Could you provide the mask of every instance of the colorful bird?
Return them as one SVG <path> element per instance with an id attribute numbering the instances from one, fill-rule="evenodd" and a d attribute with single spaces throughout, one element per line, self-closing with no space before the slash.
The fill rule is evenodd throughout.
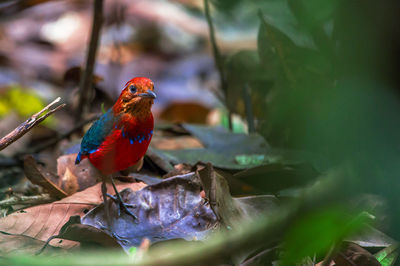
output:
<path id="1" fill-rule="evenodd" d="M 102 173 L 102 191 L 105 209 L 108 221 L 110 219 L 107 207 L 107 191 L 105 182 L 109 178 L 116 193 L 116 198 L 111 196 L 114 200 L 118 201 L 120 207 L 130 215 L 135 218 L 137 217 L 128 209 L 129 205 L 124 203 L 114 184 L 111 174 L 127 168 L 135 164 L 145 155 L 153 135 L 154 121 L 151 108 L 157 95 L 154 92 L 154 84 L 150 79 L 142 77 L 136 77 L 127 82 L 114 106 L 110 109 L 97 120 L 93 124 L 83 137 L 81 144 L 80 151 L 77 156 L 75 164 L 79 164 L 81 160 L 86 158 Z"/>

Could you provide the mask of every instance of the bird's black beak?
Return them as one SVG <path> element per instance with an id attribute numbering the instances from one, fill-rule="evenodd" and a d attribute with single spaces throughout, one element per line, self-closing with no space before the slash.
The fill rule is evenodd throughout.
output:
<path id="1" fill-rule="evenodd" d="M 142 93 L 137 96 L 139 96 L 143 98 L 149 98 L 156 99 L 157 96 L 156 95 L 153 91 L 149 90 L 145 93 Z"/>

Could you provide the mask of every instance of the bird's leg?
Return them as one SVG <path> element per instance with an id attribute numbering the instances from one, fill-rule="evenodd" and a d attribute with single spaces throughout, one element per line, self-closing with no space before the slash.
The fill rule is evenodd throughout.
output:
<path id="1" fill-rule="evenodd" d="M 109 210 L 107 202 L 107 188 L 105 179 L 103 179 L 102 182 L 101 186 L 101 190 L 102 194 L 104 207 L 106 215 L 106 219 L 107 227 L 110 227 L 111 225 L 111 219 Z"/>
<path id="2" fill-rule="evenodd" d="M 135 219 L 137 219 L 136 215 L 135 215 L 127 208 L 129 207 L 133 207 L 136 205 L 128 204 L 124 203 L 121 196 L 116 187 L 112 176 L 111 178 L 111 182 L 114 190 L 116 194 L 116 198 L 112 197 L 111 198 L 116 201 L 119 205 L 119 207 L 123 209 L 127 214 L 131 216 Z M 108 196 L 110 196 L 109 194 Z"/>

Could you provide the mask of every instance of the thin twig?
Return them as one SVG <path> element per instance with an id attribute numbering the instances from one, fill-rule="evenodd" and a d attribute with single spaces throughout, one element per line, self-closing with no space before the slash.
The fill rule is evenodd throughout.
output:
<path id="1" fill-rule="evenodd" d="M 79 130 L 87 124 L 99 118 L 101 116 L 99 115 L 94 115 L 89 118 L 85 120 L 80 122 L 75 126 L 71 129 L 63 134 L 61 134 L 49 140 L 39 144 L 28 150 L 25 154 L 37 153 L 46 149 L 56 144 L 62 140 L 68 138 L 74 133 Z"/>
<path id="2" fill-rule="evenodd" d="M 250 133 L 254 133 L 256 132 L 255 128 L 253 111 L 252 106 L 251 97 L 251 93 L 249 85 L 248 86 L 247 82 L 243 88 L 243 96 L 245 107 L 247 121 L 248 127 L 248 132 Z"/>
<path id="3" fill-rule="evenodd" d="M 33 127 L 41 122 L 53 113 L 64 107 L 67 104 L 62 104 L 58 106 L 53 109 L 50 109 L 53 105 L 59 102 L 61 98 L 59 96 L 57 99 L 52 102 L 40 111 L 32 116 L 24 122 L 20 124 L 17 128 L 4 137 L 0 139 L 0 150 L 2 150 L 17 140 L 33 128 Z M 44 112 L 49 111 L 46 113 Z"/>
<path id="4" fill-rule="evenodd" d="M 228 110 L 228 120 L 229 128 L 231 131 L 233 127 L 232 120 L 232 113 L 227 103 L 227 95 L 228 91 L 225 73 L 224 70 L 223 61 L 218 47 L 216 41 L 215 32 L 213 22 L 210 13 L 209 1 L 208 0 L 204 0 L 204 6 L 205 10 L 204 10 L 208 25 L 209 28 L 210 40 L 212 47 L 212 48 L 215 64 L 219 73 L 220 79 L 220 83 L 225 99 L 225 104 Z"/>
<path id="5" fill-rule="evenodd" d="M 86 114 L 90 105 L 90 97 L 92 92 L 93 74 L 100 33 L 103 22 L 103 0 L 94 0 L 93 17 L 91 36 L 88 49 L 86 61 L 86 66 L 84 71 L 83 76 L 80 81 L 80 86 L 79 101 L 75 117 L 76 121 L 80 121 L 80 118 L 85 114 Z"/>
<path id="6" fill-rule="evenodd" d="M 13 206 L 18 205 L 34 205 L 51 202 L 55 200 L 56 199 L 52 198 L 49 194 L 41 194 L 43 195 L 27 196 L 13 196 L 7 199 L 0 201 L 0 207 L 4 208 L 5 207 Z"/>

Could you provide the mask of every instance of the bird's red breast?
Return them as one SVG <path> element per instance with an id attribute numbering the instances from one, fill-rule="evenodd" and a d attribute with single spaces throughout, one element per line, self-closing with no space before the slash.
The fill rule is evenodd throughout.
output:
<path id="1" fill-rule="evenodd" d="M 97 121 L 96 121 L 85 135 L 82 141 L 81 150 L 77 158 L 77 163 L 84 158 L 88 158 L 92 164 L 104 174 L 110 174 L 127 168 L 137 163 L 143 157 L 147 150 L 153 135 L 154 121 L 151 111 L 151 107 L 155 98 L 154 87 L 153 82 L 148 78 L 135 78 L 127 82 L 118 99 L 112 108 Z"/>
<path id="2" fill-rule="evenodd" d="M 144 121 L 136 121 L 133 117 L 131 121 L 126 121 L 119 125 L 118 129 L 113 130 L 111 134 L 105 138 L 105 139 L 96 151 L 88 155 L 90 162 L 104 174 L 110 174 L 127 168 L 137 163 L 145 154 L 152 138 L 154 123 L 153 116 L 151 115 Z"/>

